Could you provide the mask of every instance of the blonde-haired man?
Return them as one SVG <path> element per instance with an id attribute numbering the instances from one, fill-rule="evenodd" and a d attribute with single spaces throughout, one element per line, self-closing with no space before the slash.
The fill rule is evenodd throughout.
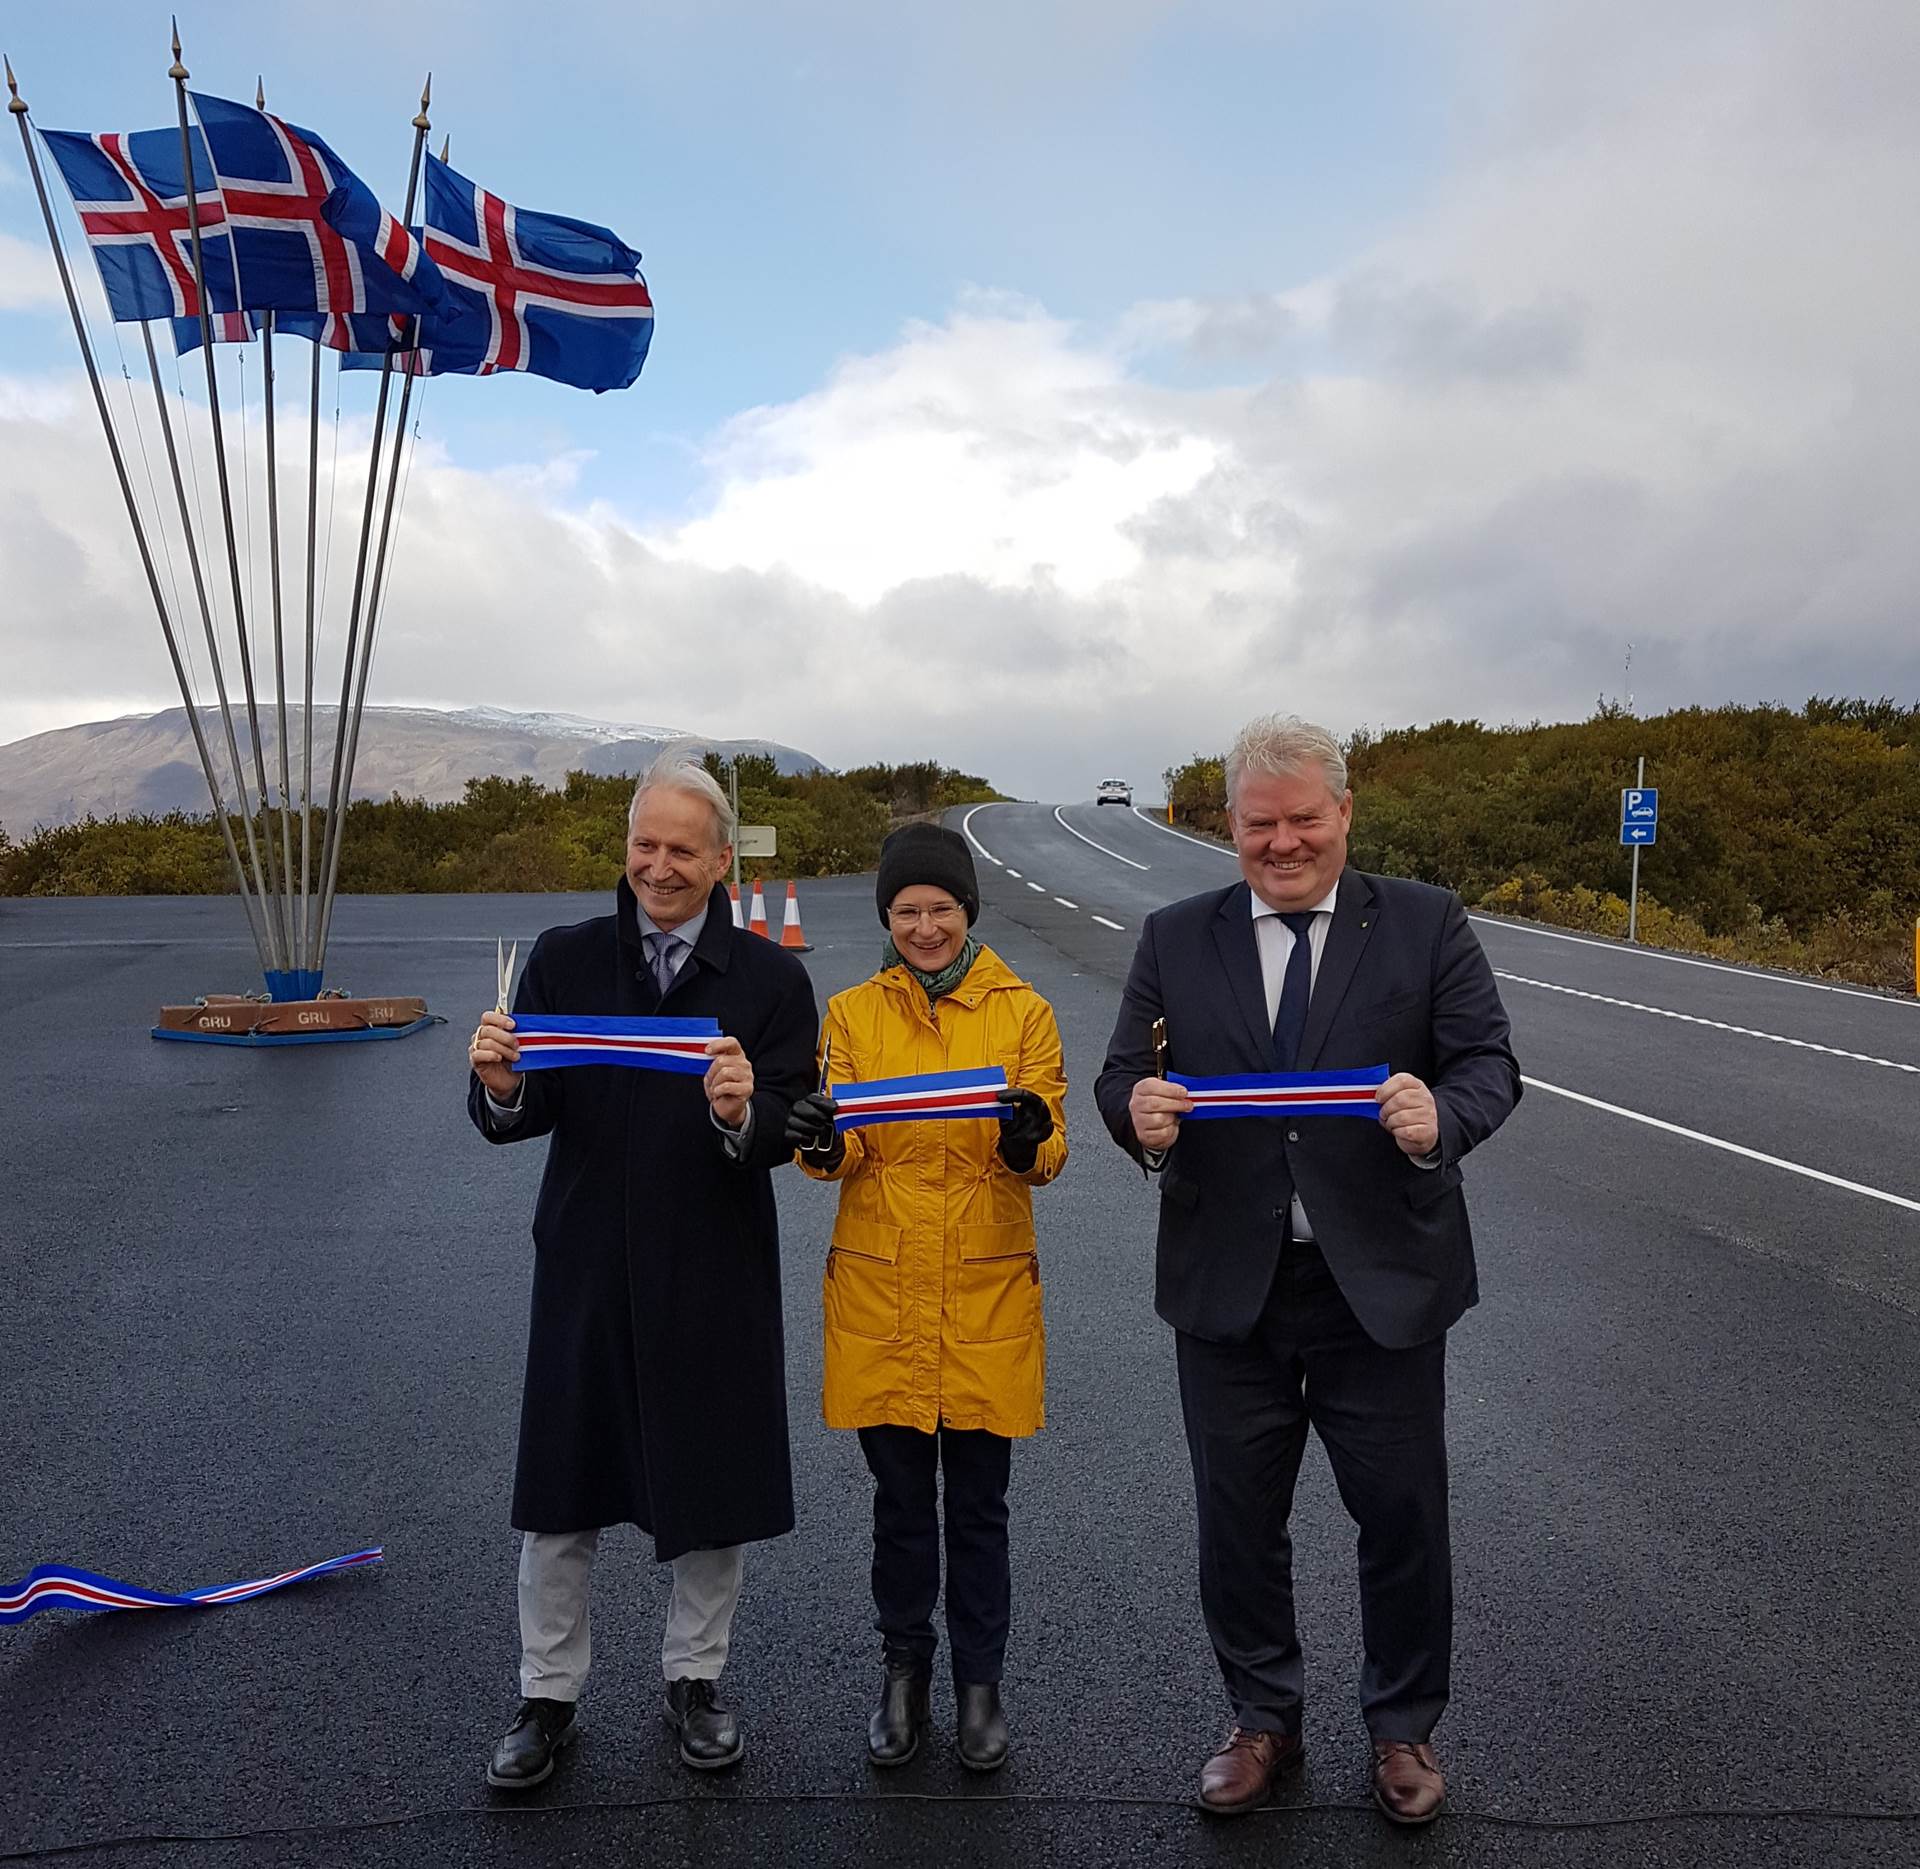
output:
<path id="1" fill-rule="evenodd" d="M 1396 1823 L 1423 1824 L 1439 1812 L 1445 1785 L 1430 1739 L 1448 1700 L 1452 1609 L 1444 1419 L 1445 1332 L 1478 1297 L 1460 1159 L 1502 1123 L 1521 1093 L 1495 979 L 1455 894 L 1346 868 L 1352 801 L 1342 749 L 1326 730 L 1292 717 L 1265 717 L 1242 730 L 1226 763 L 1230 815 L 1243 881 L 1157 910 L 1144 924 L 1096 1097 L 1113 1137 L 1161 1180 L 1155 1306 L 1172 1328 L 1197 1498 L 1202 1606 L 1233 1712 L 1232 1731 L 1201 1773 L 1200 1806 L 1221 1816 L 1252 1810 L 1301 1758 L 1302 1656 L 1295 1629 L 1288 1516 L 1309 1425 L 1325 1444 L 1345 1506 L 1356 1522 L 1365 1652 L 1360 1686 L 1378 1806 Z M 1324 1116 L 1187 1124 L 1188 1093 L 1156 1076 L 1150 1030 L 1164 1017 L 1170 1068 L 1186 1076 L 1389 1067 L 1374 1124 Z"/>

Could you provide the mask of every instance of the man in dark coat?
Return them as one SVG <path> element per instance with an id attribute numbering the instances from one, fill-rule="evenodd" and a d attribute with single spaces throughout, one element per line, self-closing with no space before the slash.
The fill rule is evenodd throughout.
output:
<path id="1" fill-rule="evenodd" d="M 731 861 L 732 816 L 724 794 L 702 767 L 667 756 L 639 783 L 630 812 L 626 867 L 612 915 L 544 932 L 531 954 L 515 1000 L 515 1013 L 710 1016 L 722 1027 L 705 1077 L 591 1065 L 516 1075 L 512 1018 L 487 1012 L 470 1045 L 469 1113 L 484 1137 L 498 1143 L 552 1137 L 532 1228 L 536 1251 L 512 1522 L 523 1534 L 519 1587 L 523 1706 L 489 1762 L 488 1783 L 515 1791 L 543 1781 L 569 1739 L 589 1660 L 588 1582 L 600 1529 L 628 1522 L 651 1534 L 674 1579 L 663 1649 L 667 1714 L 688 1765 L 709 1770 L 737 1763 L 744 1750 L 737 1719 L 716 1701 L 747 1544 L 793 1529 L 776 1212 L 769 1171 L 792 1157 L 783 1135 L 791 1103 L 811 1089 L 818 1023 L 809 977 L 796 956 L 734 925 L 721 877 Z"/>
<path id="2" fill-rule="evenodd" d="M 1171 904 L 1145 921 L 1096 1097 L 1114 1139 L 1161 1178 L 1155 1308 L 1174 1327 L 1181 1394 L 1198 1501 L 1201 1602 L 1235 1718 L 1230 1735 L 1202 1772 L 1199 1803 L 1219 1815 L 1252 1810 L 1301 1758 L 1302 1660 L 1294 1620 L 1288 1517 L 1309 1424 L 1325 1445 L 1344 1504 L 1356 1522 L 1364 1644 L 1361 1707 L 1373 1744 L 1375 1801 L 1392 1821 L 1423 1824 L 1439 1812 L 1446 1788 L 1430 1740 L 1449 1696 L 1452 1598 L 1444 1424 L 1445 1332 L 1478 1297 L 1460 1163 L 1515 1107 L 1521 1086 L 1494 977 L 1458 898 L 1449 891 L 1345 868 L 1352 803 L 1340 746 L 1320 727 L 1273 717 L 1243 729 L 1226 766 L 1231 823 L 1245 882 Z M 1371 1124 L 1336 1116 L 1188 1123 L 1189 1093 L 1157 1076 L 1152 1026 L 1164 1018 L 1168 1068 L 1189 1076 L 1391 1067 Z"/>

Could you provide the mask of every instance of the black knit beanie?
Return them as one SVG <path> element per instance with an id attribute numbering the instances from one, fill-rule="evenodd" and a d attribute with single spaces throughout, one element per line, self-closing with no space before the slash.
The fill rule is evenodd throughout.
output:
<path id="1" fill-rule="evenodd" d="M 885 839 L 880 852 L 876 898 L 881 923 L 887 924 L 889 905 L 904 888 L 921 884 L 946 888 L 965 908 L 969 927 L 977 919 L 980 904 L 975 866 L 966 840 L 953 830 L 931 823 L 912 823 L 893 832 Z"/>

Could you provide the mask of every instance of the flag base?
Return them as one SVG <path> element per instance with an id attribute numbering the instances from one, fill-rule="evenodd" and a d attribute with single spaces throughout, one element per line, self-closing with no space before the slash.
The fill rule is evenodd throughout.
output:
<path id="1" fill-rule="evenodd" d="M 402 1038 L 441 1021 L 429 1013 L 423 998 L 407 996 L 349 999 L 261 1000 L 244 996 L 211 994 L 191 1005 L 164 1007 L 150 1036 L 158 1040 L 258 1046 Z"/>

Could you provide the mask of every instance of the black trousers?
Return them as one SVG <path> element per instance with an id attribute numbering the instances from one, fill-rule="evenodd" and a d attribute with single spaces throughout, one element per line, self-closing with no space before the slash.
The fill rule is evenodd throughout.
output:
<path id="1" fill-rule="evenodd" d="M 1357 1322 L 1315 1247 L 1289 1241 L 1262 1317 L 1247 1343 L 1225 1344 L 1176 1333 L 1182 1404 L 1196 1488 L 1202 1606 L 1237 1725 L 1253 1730 L 1298 1733 L 1302 1720 L 1303 1668 L 1295 1621 L 1289 1515 L 1309 1424 L 1323 1440 L 1344 1506 L 1357 1525 L 1364 1656 L 1359 1693 L 1365 1722 L 1374 1739 L 1427 1741 L 1443 1713 L 1449 1694 L 1452 1600 L 1444 1414 L 1444 1337 L 1406 1350 L 1375 1345 Z"/>
<path id="2" fill-rule="evenodd" d="M 932 1618 L 940 1588 L 940 1517 L 936 1501 L 936 1473 L 945 1475 L 946 1625 L 954 1680 L 964 1683 L 999 1683 L 1010 1624 L 1010 1577 L 1007 1498 L 1012 1440 L 987 1431 L 940 1428 L 934 1434 L 887 1424 L 859 1429 L 859 1440 L 875 1482 L 872 1581 L 877 1626 L 888 1652 L 930 1663 L 937 1647 Z"/>

